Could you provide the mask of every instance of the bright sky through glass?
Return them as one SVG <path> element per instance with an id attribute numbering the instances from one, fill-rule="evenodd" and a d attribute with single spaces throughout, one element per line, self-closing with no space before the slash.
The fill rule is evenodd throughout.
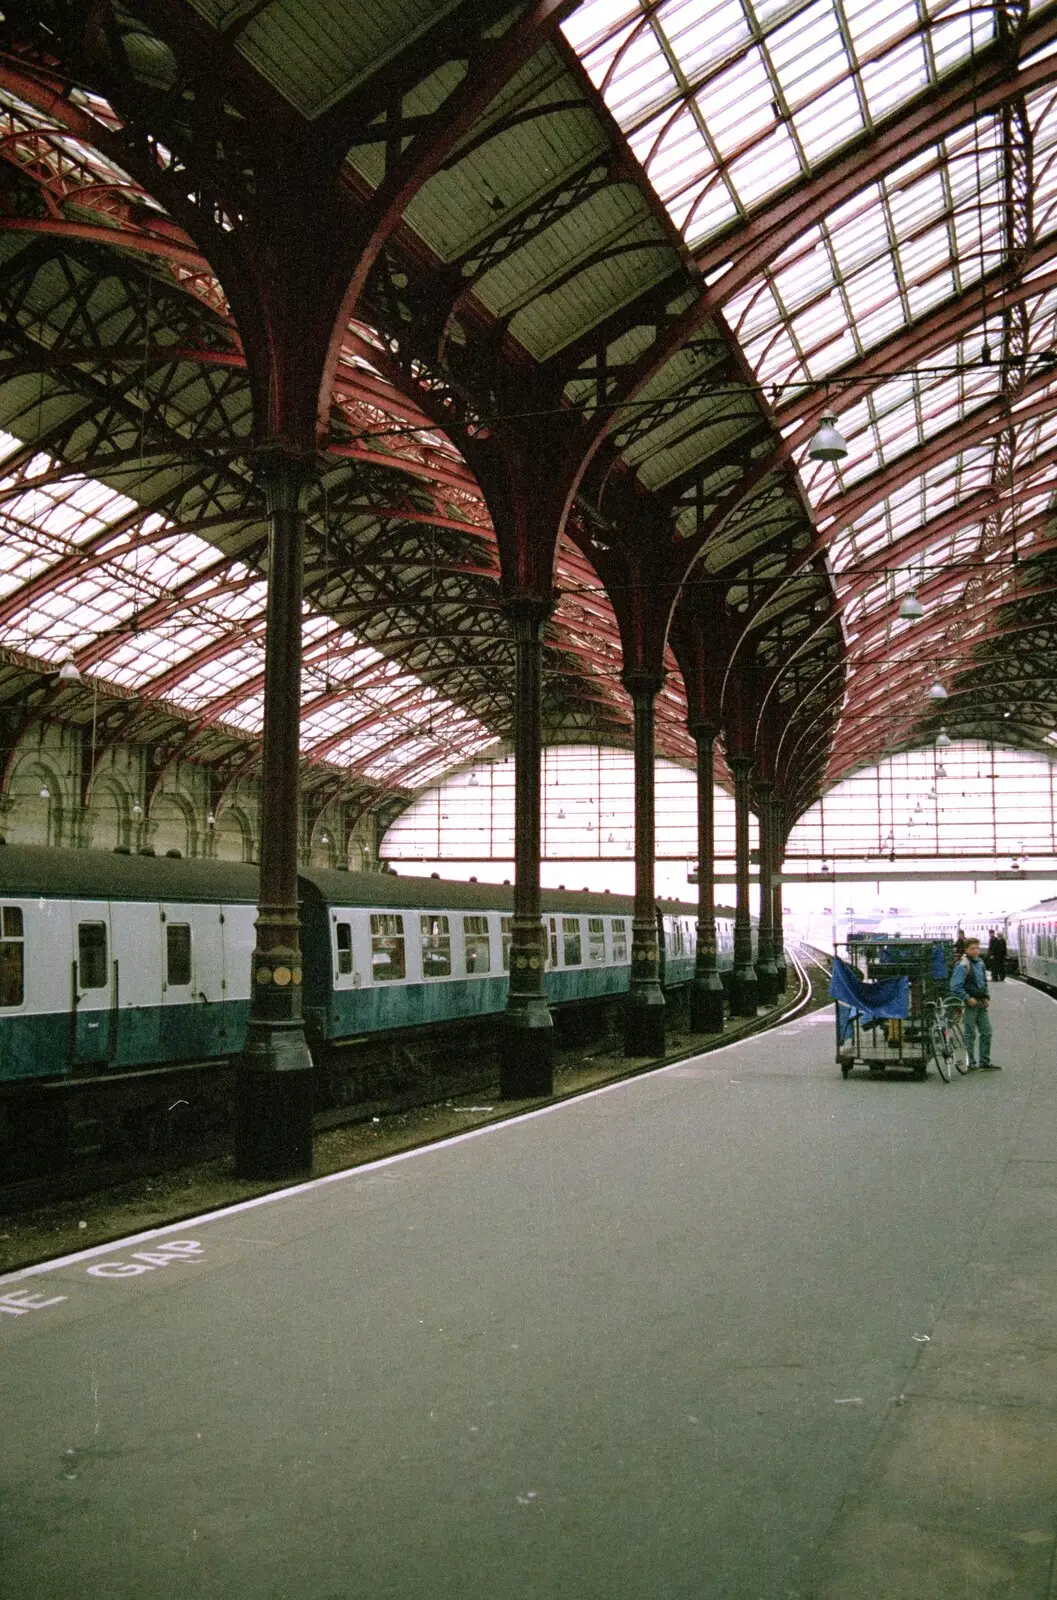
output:
<path id="1" fill-rule="evenodd" d="M 261 576 L 194 535 L 174 531 L 156 514 L 143 514 L 132 500 L 38 453 L 23 469 L 0 476 L 0 643 L 40 662 L 55 664 L 68 654 L 92 653 L 86 673 L 148 699 L 157 698 L 195 717 L 258 737 L 262 728 L 266 583 Z M 415 786 L 496 742 L 483 725 L 335 622 L 305 606 L 302 751 L 373 780 Z M 0 463 L 22 450 L 19 440 L 0 432 Z"/>
<path id="2" fill-rule="evenodd" d="M 983 615 L 1010 586 L 996 540 L 1017 538 L 1019 550 L 1039 536 L 1057 452 L 1051 376 L 1029 362 L 1020 372 L 1001 367 L 1011 324 L 992 309 L 986 316 L 987 278 L 1000 274 L 1030 353 L 1057 346 L 1057 91 L 1047 83 L 1025 96 L 1026 131 L 993 110 L 974 112 L 929 145 L 883 163 L 821 214 L 811 211 L 798 234 L 786 231 L 770 256 L 754 242 L 754 272 L 723 291 L 724 276 L 739 256 L 744 231 L 780 197 L 809 191 L 844 153 L 874 138 L 878 150 L 902 109 L 994 42 L 995 8 L 956 0 L 624 0 L 587 0 L 564 27 L 691 250 L 708 250 L 708 281 L 787 438 L 797 431 L 826 383 L 849 456 L 838 465 L 810 462 L 802 430 L 794 448 L 840 596 L 851 653 L 845 722 L 867 711 L 866 652 L 908 670 L 909 706 L 954 657 L 945 647 L 958 620 L 961 643 L 979 634 Z M 911 585 L 923 590 L 930 613 L 949 620 L 917 638 L 921 683 L 914 676 L 915 652 L 897 608 Z M 986 596 L 971 574 L 992 563 Z M 910 724 L 893 709 L 892 738 Z"/>
<path id="3" fill-rule="evenodd" d="M 991 38 L 994 13 L 956 0 L 934 0 L 926 6 L 907 0 L 797 0 L 787 4 L 726 0 L 665 0 L 658 5 L 618 4 L 611 0 L 587 0 L 564 25 L 565 35 L 575 47 L 689 245 L 701 243 L 813 168 L 854 136 L 872 127 Z"/>

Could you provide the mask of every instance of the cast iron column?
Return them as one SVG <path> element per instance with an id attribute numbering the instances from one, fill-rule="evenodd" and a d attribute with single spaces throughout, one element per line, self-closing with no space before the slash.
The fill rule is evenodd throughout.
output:
<path id="1" fill-rule="evenodd" d="M 510 617 L 515 641 L 516 675 L 514 715 L 515 771 L 515 883 L 508 997 L 500 1041 L 500 1094 L 503 1099 L 523 1099 L 553 1094 L 553 1025 L 544 985 L 546 938 L 540 915 L 542 684 L 542 627 L 553 605 L 532 598 L 508 601 L 504 609 Z"/>
<path id="2" fill-rule="evenodd" d="M 779 882 L 774 884 L 772 894 L 772 949 L 776 970 L 779 995 L 786 992 L 788 981 L 787 966 L 784 947 L 782 891 L 784 886 Z M 772 859 L 774 876 L 779 876 L 784 863 L 785 848 L 787 841 L 782 803 L 776 796 L 772 796 L 771 803 L 772 833 Z"/>
<path id="3" fill-rule="evenodd" d="M 759 826 L 759 913 L 757 955 L 754 969 L 757 980 L 759 1003 L 766 1005 L 774 1005 L 778 995 L 778 978 L 773 953 L 773 897 L 771 881 L 773 870 L 773 844 L 772 785 L 767 782 L 756 782 Z"/>
<path id="4" fill-rule="evenodd" d="M 754 1018 L 757 1011 L 757 981 L 753 966 L 749 890 L 750 847 L 749 842 L 749 791 L 753 762 L 751 758 L 727 756 L 734 781 L 736 841 L 736 901 L 734 935 L 733 967 L 729 992 L 731 1015 Z"/>
<path id="5" fill-rule="evenodd" d="M 298 497 L 310 471 L 305 461 L 274 454 L 262 463 L 270 527 L 269 537 L 259 900 L 255 948 L 252 958 L 250 1019 L 237 1079 L 236 1160 L 238 1174 L 248 1177 L 294 1177 L 312 1171 L 313 1074 L 302 1022 L 302 961 L 299 944 L 297 860 L 303 526 Z"/>
<path id="6" fill-rule="evenodd" d="M 625 1057 L 663 1056 L 665 1048 L 665 1002 L 660 980 L 660 956 L 654 880 L 655 852 L 654 705 L 662 680 L 660 675 L 643 672 L 626 673 L 622 680 L 632 699 L 634 710 L 635 830 L 635 897 L 632 932 L 632 956 L 625 1024 Z"/>
<path id="7" fill-rule="evenodd" d="M 714 772 L 714 748 L 716 729 L 711 726 L 692 729 L 697 748 L 698 853 L 698 910 L 695 972 L 690 995 L 690 1023 L 692 1032 L 721 1033 L 724 1027 L 724 994 L 717 961 L 715 907 Z"/>

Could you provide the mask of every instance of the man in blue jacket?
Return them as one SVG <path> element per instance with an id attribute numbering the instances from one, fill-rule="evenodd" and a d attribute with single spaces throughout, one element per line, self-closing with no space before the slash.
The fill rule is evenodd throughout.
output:
<path id="1" fill-rule="evenodd" d="M 978 939 L 970 937 L 966 941 L 964 952 L 955 963 L 950 985 L 951 993 L 962 1000 L 965 1006 L 964 1035 L 969 1064 L 984 1069 L 997 1070 L 997 1065 L 990 1060 L 992 1032 L 988 1009 L 990 1002 L 988 978 Z M 975 1059 L 977 1055 L 977 1035 L 979 1035 L 979 1061 Z"/>

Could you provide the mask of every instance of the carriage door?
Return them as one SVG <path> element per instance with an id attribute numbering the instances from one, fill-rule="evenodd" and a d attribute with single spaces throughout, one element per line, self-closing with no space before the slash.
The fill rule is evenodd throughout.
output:
<path id="1" fill-rule="evenodd" d="M 111 946 L 110 908 L 106 902 L 75 903 L 71 906 L 73 938 L 72 992 L 73 1001 L 74 1063 L 76 1067 L 102 1064 L 110 1060 L 113 1046 L 114 986 Z"/>
<path id="2" fill-rule="evenodd" d="M 199 1053 L 199 1021 L 194 982 L 195 968 L 191 918 L 192 908 L 188 905 L 164 903 L 159 908 L 161 944 L 160 951 L 163 1049 L 166 1060 L 191 1059 Z"/>

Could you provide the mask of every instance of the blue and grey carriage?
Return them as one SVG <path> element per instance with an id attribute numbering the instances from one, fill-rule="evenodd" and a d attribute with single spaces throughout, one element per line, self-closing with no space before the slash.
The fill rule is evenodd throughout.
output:
<path id="1" fill-rule="evenodd" d="M 249 1011 L 249 980 L 258 888 L 256 867 L 213 861 L 8 846 L 0 848 L 0 1085 L 96 1075 L 173 1063 L 231 1057 L 242 1047 Z M 378 874 L 305 869 L 300 873 L 306 1028 L 316 1057 L 331 1044 L 499 1013 L 505 1005 L 513 903 L 510 887 Z M 628 985 L 632 901 L 621 896 L 545 890 L 543 904 L 547 949 L 546 992 L 559 1009 L 620 994 Z M 666 901 L 658 909 L 668 987 L 686 985 L 693 974 L 696 926 L 694 907 Z M 731 964 L 731 925 L 719 918 L 720 968 Z"/>

